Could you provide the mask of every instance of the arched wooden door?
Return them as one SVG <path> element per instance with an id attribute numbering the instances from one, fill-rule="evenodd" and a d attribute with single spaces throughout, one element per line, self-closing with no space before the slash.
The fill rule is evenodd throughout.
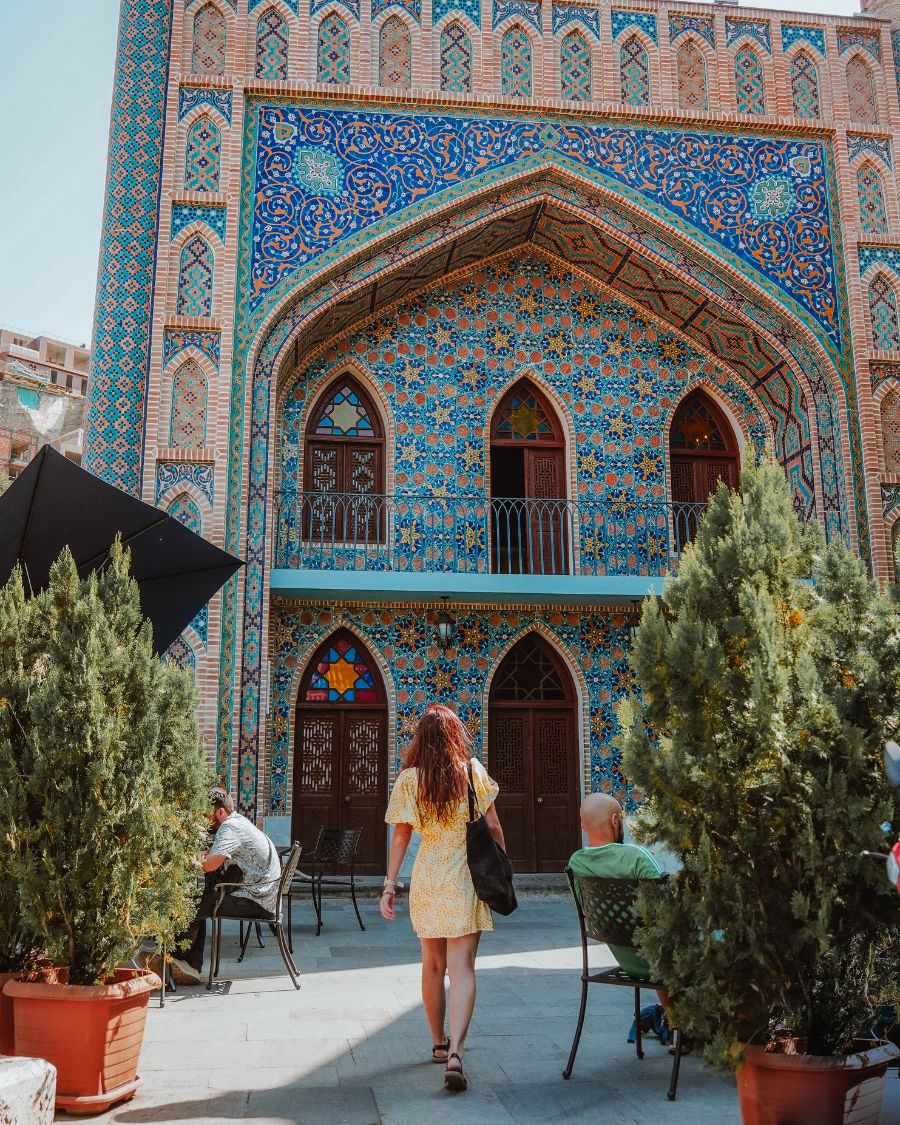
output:
<path id="1" fill-rule="evenodd" d="M 559 657 L 539 635 L 531 632 L 519 641 L 504 658 L 494 678 L 489 698 L 489 771 L 501 788 L 497 804 L 510 858 L 517 871 L 562 871 L 573 851 L 580 846 L 579 813 L 580 795 L 576 700 L 573 680 Z"/>
<path id="2" fill-rule="evenodd" d="M 670 430 L 671 494 L 673 505 L 673 521 L 677 549 L 693 538 L 704 506 L 721 479 L 734 489 L 739 481 L 739 449 L 733 429 L 724 413 L 709 395 L 700 389 L 686 396 L 676 411 Z"/>
<path id="3" fill-rule="evenodd" d="M 331 636 L 314 655 L 301 682 L 295 718 L 292 839 L 300 842 L 305 853 L 311 853 L 320 827 L 362 828 L 356 869 L 363 874 L 381 874 L 386 860 L 387 742 L 387 706 L 383 681 L 371 657 L 362 644 L 344 629 Z"/>

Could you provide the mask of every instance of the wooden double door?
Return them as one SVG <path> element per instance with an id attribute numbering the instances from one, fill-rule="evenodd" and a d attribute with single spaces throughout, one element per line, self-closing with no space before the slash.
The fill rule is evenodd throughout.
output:
<path id="1" fill-rule="evenodd" d="M 579 822 L 580 787 L 578 742 L 574 688 L 566 668 L 542 638 L 530 633 L 511 650 L 496 674 L 490 697 L 488 769 L 500 787 L 497 805 L 511 861 L 517 871 L 560 872 L 581 842 Z"/>
<path id="2" fill-rule="evenodd" d="M 363 874 L 382 874 L 386 862 L 387 744 L 387 712 L 383 684 L 368 653 L 352 635 L 343 632 L 330 639 L 314 657 L 301 685 L 295 719 L 292 839 L 301 842 L 303 854 L 311 857 L 320 826 L 342 829 L 362 829 L 355 870 Z"/>

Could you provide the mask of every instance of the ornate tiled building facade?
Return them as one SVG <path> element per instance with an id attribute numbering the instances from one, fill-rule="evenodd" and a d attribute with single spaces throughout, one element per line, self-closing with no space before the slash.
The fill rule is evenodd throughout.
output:
<path id="1" fill-rule="evenodd" d="M 895 168 L 900 44 L 889 3 L 854 19 L 645 0 L 609 5 L 537 0 L 123 0 L 89 410 L 88 466 L 163 508 L 246 559 L 245 569 L 183 634 L 170 656 L 196 672 L 209 752 L 247 810 L 294 817 L 294 832 L 356 816 L 366 828 L 372 870 L 384 859 L 378 814 L 416 715 L 430 699 L 452 699 L 505 790 L 520 862 L 548 869 L 558 861 L 541 820 L 589 786 L 634 799 L 614 749 L 616 701 L 628 691 L 627 652 L 635 604 L 656 591 L 693 533 L 710 488 L 767 446 L 786 470 L 798 513 L 854 546 L 883 580 L 895 576 L 900 522 L 900 201 Z"/>

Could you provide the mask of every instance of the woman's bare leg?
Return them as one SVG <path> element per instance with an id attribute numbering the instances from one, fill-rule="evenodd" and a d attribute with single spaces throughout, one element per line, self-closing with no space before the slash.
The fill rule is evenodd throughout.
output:
<path id="1" fill-rule="evenodd" d="M 421 987 L 423 1004 L 432 1036 L 432 1045 L 442 1044 L 446 1041 L 445 1030 L 446 995 L 445 990 L 445 978 L 447 970 L 447 939 L 439 938 L 420 938 L 422 950 L 422 970 Z"/>
<path id="2" fill-rule="evenodd" d="M 480 933 L 476 933 L 446 940 L 446 958 L 450 981 L 450 1052 L 462 1055 L 468 1030 L 474 1010 L 476 995 L 475 962 Z M 460 1064 L 454 1059 L 447 1064 L 450 1069 L 458 1069 Z"/>

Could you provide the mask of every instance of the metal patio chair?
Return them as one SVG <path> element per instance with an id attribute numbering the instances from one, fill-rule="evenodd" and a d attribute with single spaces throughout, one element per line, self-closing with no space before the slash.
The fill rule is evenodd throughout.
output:
<path id="1" fill-rule="evenodd" d="M 366 929 L 360 914 L 356 897 L 355 878 L 355 859 L 362 829 L 339 830 L 322 826 L 316 841 L 310 874 L 299 872 L 288 896 L 288 940 L 291 951 L 292 907 L 292 895 L 308 884 L 311 890 L 313 904 L 317 919 L 316 936 L 320 935 L 322 924 L 322 887 L 336 887 L 349 889 L 361 931 Z M 326 868 L 349 868 L 349 873 L 344 876 L 324 873 Z"/>
<path id="2" fill-rule="evenodd" d="M 647 880 L 631 879 L 616 879 L 577 875 L 567 867 L 566 871 L 578 913 L 583 957 L 581 1002 L 575 1035 L 563 1077 L 570 1079 L 584 1024 L 589 984 L 601 984 L 632 988 L 634 993 L 635 1041 L 637 1058 L 643 1059 L 640 1014 L 641 1008 L 640 989 L 664 989 L 664 984 L 633 976 L 617 965 L 592 974 L 589 967 L 588 938 L 608 945 L 635 948 L 634 935 L 637 923 L 634 907 L 638 886 Z M 669 1100 L 675 1100 L 683 1047 L 681 1029 L 673 1029 L 675 1053 L 667 1096 Z"/>
<path id="3" fill-rule="evenodd" d="M 226 920 L 236 920 L 246 922 L 266 922 L 274 932 L 284 964 L 296 989 L 300 989 L 299 974 L 291 956 L 292 950 L 285 935 L 282 919 L 282 909 L 285 898 L 289 900 L 290 889 L 298 866 L 301 850 L 299 843 L 294 843 L 286 857 L 279 882 L 274 914 L 257 919 L 231 915 L 223 911 L 225 891 L 243 884 L 232 882 L 220 882 L 216 888 L 218 897 L 210 919 L 212 927 L 212 940 L 207 990 L 211 990 L 219 969 L 221 942 L 221 921 Z M 253 927 L 249 924 L 241 952 L 241 958 Z"/>

